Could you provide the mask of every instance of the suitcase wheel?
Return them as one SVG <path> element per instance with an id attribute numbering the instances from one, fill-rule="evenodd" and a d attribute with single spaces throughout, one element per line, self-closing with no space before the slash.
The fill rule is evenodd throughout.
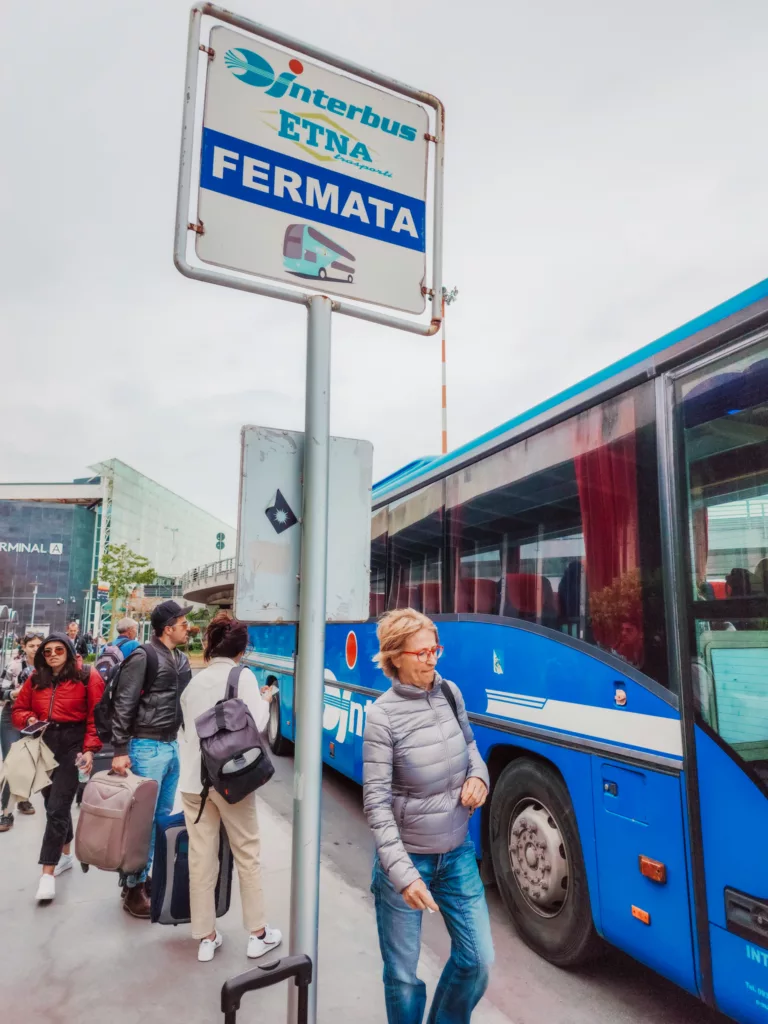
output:
<path id="1" fill-rule="evenodd" d="M 89 871 L 90 865 L 81 862 L 80 866 L 83 873 L 87 873 Z"/>

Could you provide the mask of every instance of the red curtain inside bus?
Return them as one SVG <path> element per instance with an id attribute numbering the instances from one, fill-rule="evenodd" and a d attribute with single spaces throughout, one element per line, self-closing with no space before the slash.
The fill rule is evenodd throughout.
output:
<path id="1" fill-rule="evenodd" d="M 576 456 L 575 463 L 586 555 L 586 574 L 590 617 L 595 641 L 607 650 L 612 650 L 640 669 L 644 660 L 644 646 L 640 573 L 636 446 L 634 432 Z"/>

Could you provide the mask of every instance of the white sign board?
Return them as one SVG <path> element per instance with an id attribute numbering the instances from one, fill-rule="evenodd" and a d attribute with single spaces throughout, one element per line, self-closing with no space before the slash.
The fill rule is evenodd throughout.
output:
<path id="1" fill-rule="evenodd" d="M 204 262 L 298 286 L 419 314 L 425 309 L 427 173 L 429 118 L 423 106 L 239 31 L 220 26 L 210 32 L 210 57 L 206 82 L 198 203 L 199 233 L 196 238 L 196 255 Z"/>
<path id="2" fill-rule="evenodd" d="M 248 622 L 293 622 L 299 619 L 302 497 L 302 480 L 304 457 L 304 433 L 253 426 L 243 428 L 237 562 L 234 604 L 235 617 Z M 329 463 L 329 510 L 327 600 L 327 620 L 344 622 L 361 621 L 369 618 L 370 530 L 373 447 L 368 441 L 331 437 Z"/>

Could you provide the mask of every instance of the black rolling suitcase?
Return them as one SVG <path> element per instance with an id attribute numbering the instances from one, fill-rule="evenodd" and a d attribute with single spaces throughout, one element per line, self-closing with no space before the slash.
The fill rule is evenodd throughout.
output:
<path id="1" fill-rule="evenodd" d="M 236 1024 L 237 1016 L 242 996 L 249 991 L 265 988 L 293 977 L 299 990 L 297 1024 L 307 1024 L 308 1016 L 308 987 L 312 979 L 312 962 L 305 953 L 282 958 L 255 968 L 225 982 L 221 994 L 221 1007 L 225 1020 L 225 1024 Z"/>
<path id="2" fill-rule="evenodd" d="M 156 823 L 154 860 L 152 869 L 151 906 L 150 918 L 153 923 L 177 925 L 190 922 L 189 868 L 188 859 L 188 836 L 183 813 L 157 817 Z M 216 889 L 216 918 L 226 915 L 230 905 L 233 867 L 233 858 L 224 827 L 220 829 L 219 872 Z"/>

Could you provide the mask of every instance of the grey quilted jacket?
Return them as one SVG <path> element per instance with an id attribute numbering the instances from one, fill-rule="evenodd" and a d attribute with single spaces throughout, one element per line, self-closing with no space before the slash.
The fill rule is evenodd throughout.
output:
<path id="1" fill-rule="evenodd" d="M 460 725 L 440 687 L 441 679 L 436 673 L 433 687 L 429 692 L 393 679 L 391 688 L 379 697 L 368 710 L 364 735 L 363 756 L 364 810 L 373 833 L 380 863 L 396 890 L 401 891 L 420 877 L 408 853 L 447 853 L 462 844 L 467 834 L 469 811 L 460 804 L 460 792 L 467 777 L 479 777 L 488 787 L 489 777 L 486 766 L 478 751 L 458 687 L 449 682 L 457 703 Z"/>

